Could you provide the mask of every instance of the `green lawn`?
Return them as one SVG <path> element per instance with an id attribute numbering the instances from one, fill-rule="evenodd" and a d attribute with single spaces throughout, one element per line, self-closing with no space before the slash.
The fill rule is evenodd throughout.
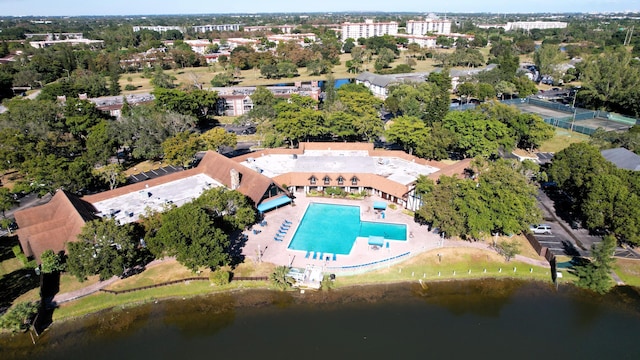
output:
<path id="1" fill-rule="evenodd" d="M 581 134 L 576 132 L 572 132 L 568 130 L 562 129 L 557 129 L 554 137 L 546 141 L 540 146 L 539 151 L 544 152 L 551 152 L 555 153 L 560 151 L 566 148 L 573 143 L 588 142 L 590 138 L 588 135 Z"/>
<path id="2" fill-rule="evenodd" d="M 614 270 L 621 279 L 625 284 L 637 287 L 640 287 L 640 260 L 624 259 L 616 259 L 614 266 Z"/>
<path id="3" fill-rule="evenodd" d="M 450 249 L 446 248 L 429 251 L 403 263 L 387 268 L 364 274 L 351 276 L 338 276 L 336 283 L 337 287 L 366 284 L 413 281 L 420 279 L 430 281 L 460 279 L 469 279 L 489 277 L 521 278 L 551 281 L 549 269 L 531 265 L 514 260 L 509 262 L 494 252 L 490 251 L 466 248 L 456 248 Z M 441 254 L 441 263 L 438 259 L 437 254 Z"/>
<path id="4" fill-rule="evenodd" d="M 181 297 L 187 297 L 206 294 L 216 291 L 226 291 L 240 289 L 263 288 L 267 288 L 270 283 L 263 281 L 254 281 L 234 282 L 224 286 L 214 286 L 208 281 L 194 281 L 190 282 L 172 285 L 117 295 L 100 292 L 62 305 L 54 311 L 53 318 L 55 322 L 66 318 L 82 316 L 91 313 L 106 309 L 117 307 L 125 307 L 150 302 L 159 299 Z"/>
<path id="5" fill-rule="evenodd" d="M 24 267 L 23 263 L 18 259 L 14 257 L 15 258 L 8 259 L 1 262 L 0 263 L 0 277 L 13 272 Z"/>

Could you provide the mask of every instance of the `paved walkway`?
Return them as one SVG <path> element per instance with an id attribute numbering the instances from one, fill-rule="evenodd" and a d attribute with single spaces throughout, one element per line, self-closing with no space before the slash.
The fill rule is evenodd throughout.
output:
<path id="1" fill-rule="evenodd" d="M 94 293 L 112 284 L 121 278 L 117 276 L 113 276 L 112 278 L 93 284 L 87 286 L 83 288 L 73 291 L 65 293 L 56 294 L 54 297 L 52 302 L 55 304 L 59 304 L 74 300 Z M 147 264 L 146 268 L 154 267 L 166 261 L 170 260 L 174 260 L 176 258 L 170 257 L 162 259 L 155 260 Z"/>

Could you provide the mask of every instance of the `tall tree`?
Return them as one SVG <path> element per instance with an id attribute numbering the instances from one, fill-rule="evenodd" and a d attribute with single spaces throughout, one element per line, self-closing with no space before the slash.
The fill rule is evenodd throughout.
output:
<path id="1" fill-rule="evenodd" d="M 126 268 L 132 265 L 136 255 L 135 244 L 133 237 L 133 229 L 131 224 L 119 225 L 112 219 L 98 219 L 85 223 L 78 237 L 78 241 L 68 243 L 68 271 L 82 281 L 89 275 L 99 274 L 102 281 L 116 275 L 121 275 Z"/>
<path id="2" fill-rule="evenodd" d="M 179 262 L 194 272 L 204 267 L 214 269 L 229 262 L 229 257 L 227 250 L 230 244 L 228 236 L 220 229 L 215 227 L 206 210 L 192 203 L 189 203 L 162 214 L 162 225 L 155 235 L 147 240 L 150 249 L 156 257 L 169 256 L 175 256 Z"/>
<path id="3" fill-rule="evenodd" d="M 575 273 L 579 278 L 575 285 L 603 294 L 607 292 L 611 287 L 611 279 L 610 274 L 614 260 L 612 256 L 617 242 L 613 236 L 605 236 L 602 242 L 592 247 L 592 261 L 582 265 L 574 266 Z"/>

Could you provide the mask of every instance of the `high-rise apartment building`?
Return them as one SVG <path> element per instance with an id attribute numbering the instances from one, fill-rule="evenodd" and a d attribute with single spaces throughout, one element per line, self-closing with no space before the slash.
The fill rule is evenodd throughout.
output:
<path id="1" fill-rule="evenodd" d="M 354 23 L 346 22 L 341 25 L 342 37 L 342 41 L 344 41 L 348 38 L 352 38 L 356 40 L 360 38 L 368 38 L 377 36 L 390 35 L 395 36 L 398 32 L 398 23 L 394 21 L 388 22 L 379 22 L 377 23 L 370 19 L 366 19 L 364 23 Z"/>
<path id="2" fill-rule="evenodd" d="M 407 34 L 421 36 L 430 33 L 447 35 L 451 33 L 451 20 L 428 17 L 423 20 L 411 20 L 407 21 L 406 28 Z"/>

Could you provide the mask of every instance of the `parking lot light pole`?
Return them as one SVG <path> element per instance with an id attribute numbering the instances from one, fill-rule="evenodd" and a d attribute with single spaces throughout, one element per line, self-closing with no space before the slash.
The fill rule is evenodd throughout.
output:
<path id="1" fill-rule="evenodd" d="M 572 104 L 573 112 L 572 120 L 571 125 L 571 131 L 573 131 L 576 114 L 576 110 L 575 106 L 577 95 L 579 91 L 579 89 L 575 89 L 577 90 L 575 91 Z"/>

